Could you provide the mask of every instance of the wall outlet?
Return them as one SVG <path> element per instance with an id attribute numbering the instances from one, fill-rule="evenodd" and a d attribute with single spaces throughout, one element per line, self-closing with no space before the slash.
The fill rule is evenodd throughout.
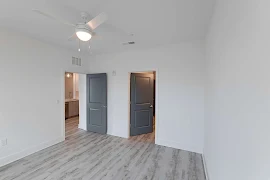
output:
<path id="1" fill-rule="evenodd" d="M 0 142 L 0 147 L 8 146 L 7 145 L 7 138 L 3 139 L 1 139 Z"/>

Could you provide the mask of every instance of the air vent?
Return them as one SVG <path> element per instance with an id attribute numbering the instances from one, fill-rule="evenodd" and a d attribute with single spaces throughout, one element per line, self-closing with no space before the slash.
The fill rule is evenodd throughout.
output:
<path id="1" fill-rule="evenodd" d="M 132 45 L 136 43 L 134 41 L 130 41 L 130 42 L 121 43 L 124 45 Z"/>
<path id="2" fill-rule="evenodd" d="M 81 58 L 72 57 L 72 65 L 79 66 L 81 66 Z"/>

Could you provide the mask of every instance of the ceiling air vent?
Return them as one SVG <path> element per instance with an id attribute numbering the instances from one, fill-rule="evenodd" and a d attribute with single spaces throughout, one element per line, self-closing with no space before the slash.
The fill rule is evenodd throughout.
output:
<path id="1" fill-rule="evenodd" d="M 122 43 L 122 45 L 132 45 L 136 43 L 133 41 L 128 42 Z"/>
<path id="2" fill-rule="evenodd" d="M 81 66 L 81 58 L 72 57 L 72 65 L 79 66 Z"/>

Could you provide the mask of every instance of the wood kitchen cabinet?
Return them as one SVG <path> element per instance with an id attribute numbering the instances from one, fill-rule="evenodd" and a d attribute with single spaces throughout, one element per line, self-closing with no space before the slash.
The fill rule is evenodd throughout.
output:
<path id="1" fill-rule="evenodd" d="M 75 117 L 73 116 L 78 116 L 79 114 L 79 102 L 78 100 L 76 101 L 70 101 L 65 103 L 67 104 L 66 107 L 68 110 L 68 112 L 66 112 L 66 116 L 69 116 L 65 118 Z"/>

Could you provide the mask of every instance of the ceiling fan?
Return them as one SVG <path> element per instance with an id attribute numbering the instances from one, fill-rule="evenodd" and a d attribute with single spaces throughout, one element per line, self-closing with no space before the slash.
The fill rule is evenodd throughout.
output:
<path id="1" fill-rule="evenodd" d="M 97 34 L 93 32 L 98 26 L 102 24 L 107 20 L 107 16 L 104 12 L 100 14 L 91 20 L 87 22 L 88 14 L 84 12 L 81 13 L 81 16 L 84 21 L 85 22 L 75 24 L 71 23 L 53 15 L 42 11 L 37 9 L 33 9 L 33 11 L 40 14 L 45 16 L 49 18 L 57 21 L 65 25 L 71 26 L 75 28 L 75 32 L 72 36 L 67 39 L 70 40 L 75 37 L 75 35 L 75 33 L 78 38 L 79 40 L 84 41 L 89 41 L 92 37 L 96 35 Z"/>

